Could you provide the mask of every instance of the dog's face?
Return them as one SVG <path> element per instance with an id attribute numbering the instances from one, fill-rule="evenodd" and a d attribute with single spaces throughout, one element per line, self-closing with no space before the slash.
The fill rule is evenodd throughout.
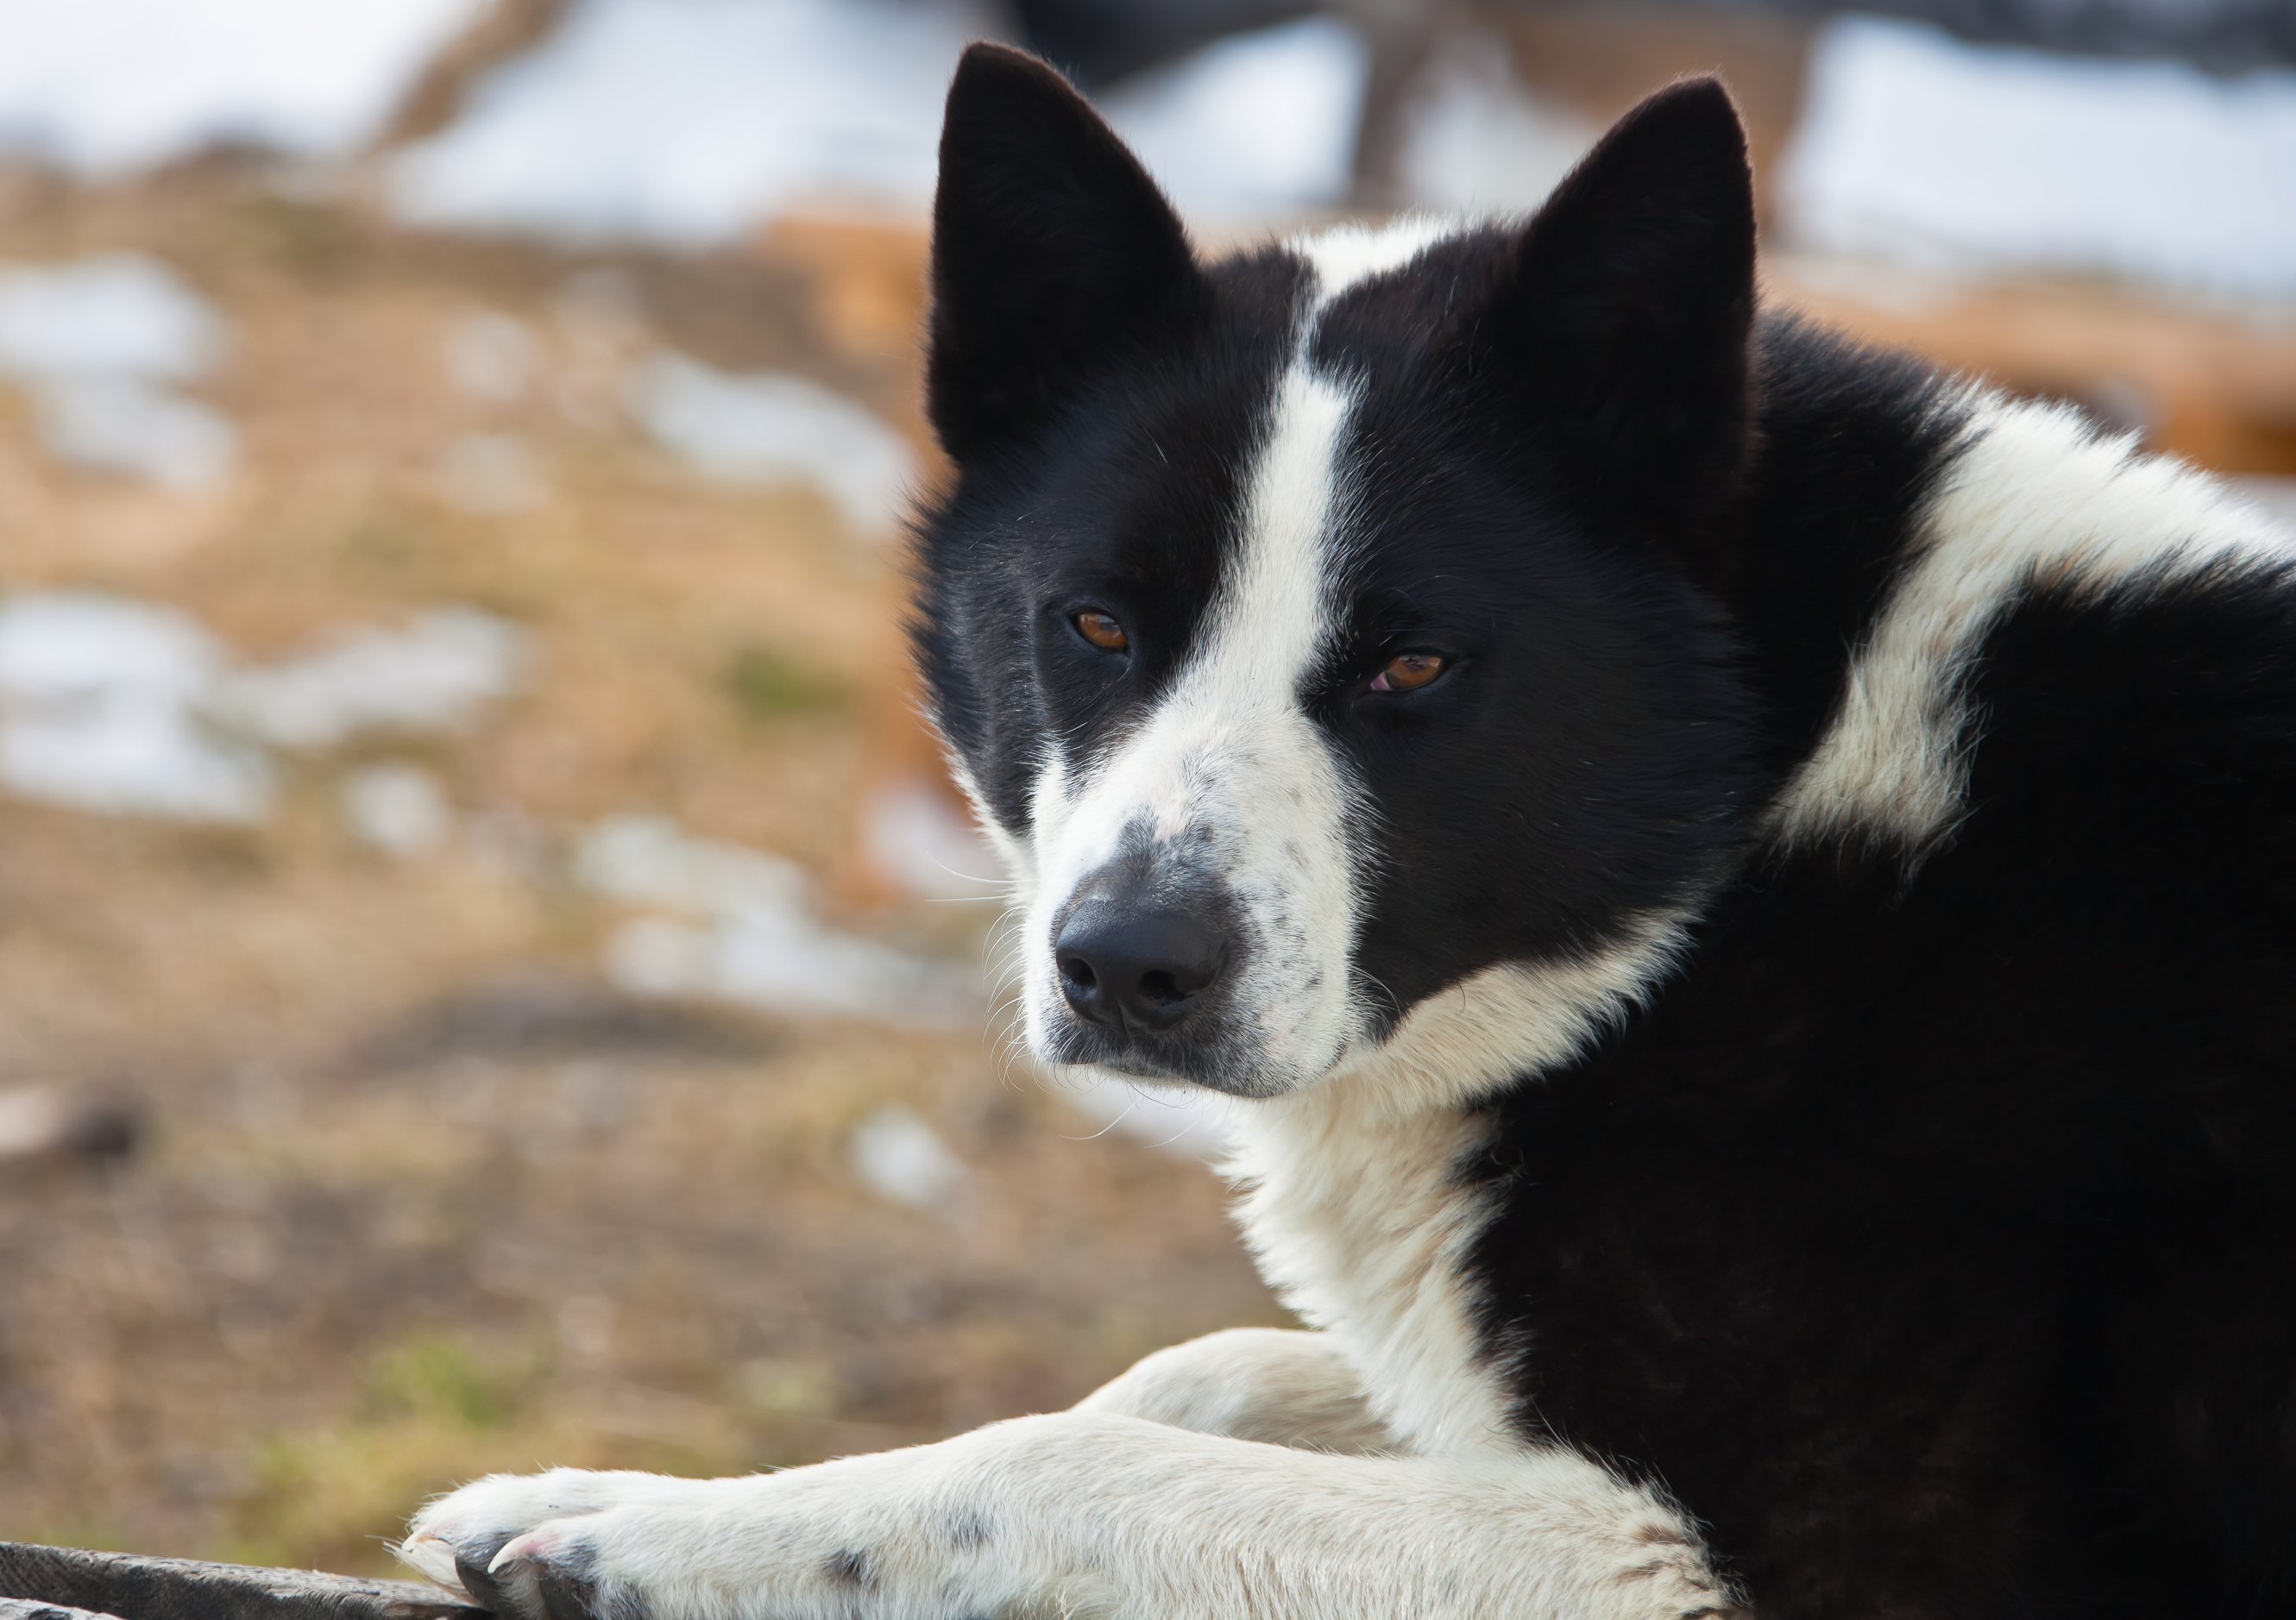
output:
<path id="1" fill-rule="evenodd" d="M 953 491 L 922 519 L 917 643 L 938 724 L 1017 878 L 1025 1030 L 1039 1058 L 1262 1097 L 1298 1089 L 1380 1047 L 1406 1019 L 1501 965 L 1578 961 L 1694 887 L 1734 838 L 1748 794 L 1748 727 L 1727 639 L 1696 579 L 1744 451 L 1752 227 L 1742 139 L 1726 96 L 1711 84 L 1677 87 L 1632 115 L 1524 228 L 1349 232 L 1201 266 L 1153 184 L 1058 76 L 1021 54 L 977 46 L 952 88 L 936 214 L 931 411 L 959 472 Z"/>

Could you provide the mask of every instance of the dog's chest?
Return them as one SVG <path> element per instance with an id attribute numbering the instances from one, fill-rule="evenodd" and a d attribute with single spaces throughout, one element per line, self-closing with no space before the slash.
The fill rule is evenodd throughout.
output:
<path id="1" fill-rule="evenodd" d="M 1483 1201 L 1455 1174 L 1458 1163 L 1479 1141 L 1481 1126 L 1464 1112 L 1443 1109 L 1398 1121 L 1367 1104 L 1360 1087 L 1343 1082 L 1252 1108 L 1241 1121 L 1233 1173 L 1246 1187 L 1238 1215 L 1267 1280 L 1305 1321 L 1332 1335 L 1363 1378 L 1374 1410 L 1400 1444 L 1419 1453 L 1456 1455 L 1518 1449 L 1502 1379 L 1478 1350 L 1472 1280 L 1464 1268 L 1488 1215 Z"/>

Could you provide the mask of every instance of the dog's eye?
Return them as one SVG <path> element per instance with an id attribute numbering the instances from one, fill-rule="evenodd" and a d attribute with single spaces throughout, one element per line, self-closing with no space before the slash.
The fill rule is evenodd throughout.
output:
<path id="1" fill-rule="evenodd" d="M 1406 652 L 1390 659 L 1372 683 L 1370 690 L 1382 692 L 1414 691 L 1427 686 L 1441 674 L 1447 666 L 1447 660 L 1439 655 L 1424 652 Z"/>
<path id="2" fill-rule="evenodd" d="M 1107 652 L 1122 652 L 1129 648 L 1128 635 L 1116 618 L 1104 611 L 1087 610 L 1076 615 L 1073 622 L 1079 634 L 1093 647 Z"/>

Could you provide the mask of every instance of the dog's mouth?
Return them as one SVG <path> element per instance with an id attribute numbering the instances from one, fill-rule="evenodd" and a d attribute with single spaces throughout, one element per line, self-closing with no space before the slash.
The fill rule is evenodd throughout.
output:
<path id="1" fill-rule="evenodd" d="M 1128 1081 L 1160 1085 L 1193 1085 L 1238 1097 L 1266 1097 L 1289 1088 L 1267 1072 L 1260 1043 L 1224 1013 L 1208 1011 L 1191 1020 L 1184 1034 L 1111 1029 L 1064 1014 L 1055 1014 L 1044 1031 L 1039 1056 L 1055 1067 L 1095 1068 Z"/>

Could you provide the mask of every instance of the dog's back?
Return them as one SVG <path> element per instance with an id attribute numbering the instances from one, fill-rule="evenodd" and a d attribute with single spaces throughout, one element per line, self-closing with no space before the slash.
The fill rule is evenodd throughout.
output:
<path id="1" fill-rule="evenodd" d="M 1763 343 L 1765 405 L 1748 540 L 1729 588 L 1791 758 L 1749 863 L 1702 920 L 1681 974 L 1586 1059 L 1496 1099 L 1473 1174 L 1497 1211 L 1476 1247 L 1487 1343 L 1520 1366 L 1521 1420 L 1660 1480 L 1703 1519 L 1766 1615 L 2282 1614 L 2296 1611 L 2296 955 L 2284 920 L 2296 885 L 2296 552 L 2207 479 L 2104 440 L 2067 411 L 1977 395 L 1785 327 Z"/>
<path id="2" fill-rule="evenodd" d="M 1024 397 L 981 380 L 1046 340 L 1024 322 L 985 348 L 959 241 L 943 254 L 936 385 L 967 481 L 927 526 L 925 659 L 958 760 L 1017 852 L 1045 953 L 1025 996 L 1040 1054 L 1243 1092 L 1245 1223 L 1277 1286 L 1346 1350 L 1401 1444 L 1441 1452 L 1493 1426 L 1584 1452 L 1679 1499 L 1763 1615 L 2264 1614 L 2296 1609 L 2296 955 L 2284 925 L 2296 882 L 2296 547 L 2208 479 L 2106 438 L 2065 407 L 2019 402 L 1771 315 L 1751 323 L 1751 212 L 1684 96 L 1582 168 L 1524 233 L 1416 224 L 1283 245 L 1160 290 L 1152 203 L 1093 339 L 1019 372 L 1044 397 L 1022 421 L 983 422 L 977 402 Z M 1181 910 L 1226 967 L 1150 1017 L 1105 1006 L 1104 914 Z M 1114 659 L 1063 637 L 1077 604 L 1120 630 Z M 1027 634 L 1012 569 L 1055 617 Z"/>
<path id="3" fill-rule="evenodd" d="M 1754 313 L 1754 214 L 1742 131 L 1718 85 L 1677 86 L 1625 119 L 1524 225 L 1344 230 L 1208 264 L 1114 134 L 1043 63 L 979 46 L 952 87 L 936 211 L 931 409 L 957 476 L 921 521 L 920 662 L 956 768 L 1013 862 L 1027 1040 L 1042 1060 L 1235 1097 L 1242 1222 L 1267 1275 L 1314 1331 L 1220 1333 L 1157 1353 L 1080 1404 L 907 1452 L 709 1483 L 603 1474 L 483 1480 L 424 1510 L 406 1556 L 527 1620 L 1102 1613 L 1152 1620 L 1310 1614 L 1321 1620 L 1718 1620 L 1748 1600 L 1765 1620 L 2284 1616 L 2296 1612 L 2296 545 L 2202 477 L 2103 438 L 2065 409 L 2016 402 Z"/>

